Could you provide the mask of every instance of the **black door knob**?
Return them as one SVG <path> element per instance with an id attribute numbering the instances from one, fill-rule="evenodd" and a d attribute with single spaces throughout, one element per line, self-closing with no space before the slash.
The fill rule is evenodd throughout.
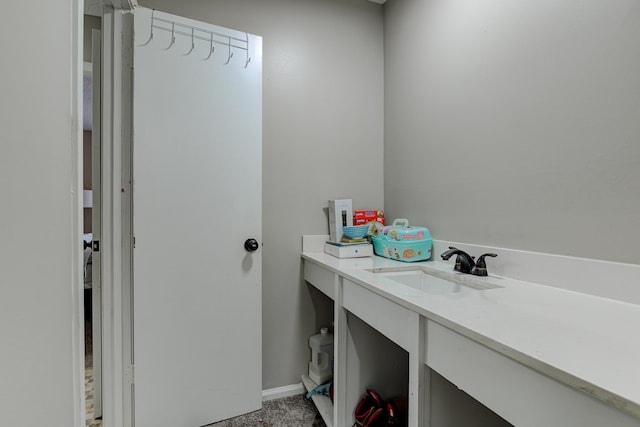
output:
<path id="1" fill-rule="evenodd" d="M 247 239 L 244 243 L 244 247 L 248 252 L 252 252 L 256 251 L 259 247 L 259 243 L 255 239 L 251 238 L 249 239 Z"/>

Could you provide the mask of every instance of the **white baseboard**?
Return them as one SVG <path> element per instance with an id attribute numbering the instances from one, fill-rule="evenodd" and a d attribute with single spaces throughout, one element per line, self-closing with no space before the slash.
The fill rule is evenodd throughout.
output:
<path id="1" fill-rule="evenodd" d="M 280 398 L 289 397 L 302 394 L 307 392 L 302 383 L 300 383 L 264 390 L 262 392 L 262 401 L 268 401 Z"/>

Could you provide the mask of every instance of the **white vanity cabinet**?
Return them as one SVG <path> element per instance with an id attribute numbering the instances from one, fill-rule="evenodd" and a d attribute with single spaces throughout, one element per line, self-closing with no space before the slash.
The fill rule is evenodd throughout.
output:
<path id="1" fill-rule="evenodd" d="M 398 355 L 393 361 L 390 355 L 386 357 L 377 354 L 382 360 L 373 369 L 371 375 L 375 376 L 394 368 L 396 361 L 403 364 L 407 371 L 402 379 L 398 373 L 394 376 L 397 384 L 395 395 L 402 395 L 408 397 L 410 425 L 424 425 L 424 415 L 418 411 L 425 408 L 421 403 L 425 399 L 424 390 L 424 353 L 422 343 L 422 337 L 424 333 L 424 324 L 419 314 L 382 296 L 368 290 L 354 282 L 344 278 L 339 278 L 337 282 L 341 285 L 342 299 L 342 310 L 357 317 L 388 339 L 405 352 L 406 358 L 400 362 Z M 356 393 L 362 393 L 366 387 L 370 385 L 367 381 L 354 381 L 358 388 L 347 395 L 352 396 Z M 347 336 L 351 341 L 355 341 L 356 337 L 350 337 L 354 332 L 350 326 L 347 330 Z M 389 390 L 379 389 L 384 398 L 390 397 Z M 347 368 L 347 383 L 351 383 L 352 370 Z M 380 353 L 386 350 L 378 345 L 373 351 Z M 346 400 L 347 407 L 354 408 L 353 401 Z M 349 360 L 349 354 L 341 355 Z M 352 420 L 348 416 L 346 425 Z M 387 352 L 394 352 L 391 347 Z M 400 373 L 404 370 L 396 368 Z"/>
<path id="2" fill-rule="evenodd" d="M 576 389 L 564 384 L 478 343 L 435 322 L 427 321 L 425 345 L 427 364 L 448 380 L 514 425 L 520 427 L 584 427 L 588 426 L 631 427 L 640 425 L 639 420 Z"/>
<path id="3" fill-rule="evenodd" d="M 425 399 L 418 387 L 424 387 L 424 381 L 410 381 L 419 371 L 424 373 L 424 358 L 417 356 L 423 354 L 420 337 L 425 333 L 418 314 L 388 299 L 374 293 L 330 270 L 310 262 L 305 262 L 304 279 L 334 301 L 334 403 L 331 415 L 328 420 L 327 398 L 314 399 L 328 426 L 353 425 L 353 410 L 367 387 L 373 388 L 385 398 L 401 396 L 408 397 L 411 410 L 412 425 L 425 425 L 418 422 L 419 399 Z M 303 381 L 308 388 L 315 386 L 304 376 Z"/>
<path id="4" fill-rule="evenodd" d="M 443 316 L 447 307 L 437 313 L 424 309 L 425 305 L 386 288 L 358 271 L 369 271 L 394 261 L 378 259 L 340 260 L 321 254 L 303 254 L 305 281 L 334 301 L 334 403 L 321 411 L 329 426 L 352 426 L 354 408 L 367 387 L 372 387 L 386 399 L 401 393 L 409 399 L 409 427 L 442 427 L 466 425 L 477 427 L 536 426 L 579 427 L 640 427 L 640 417 L 636 416 L 633 402 L 626 401 L 602 398 L 604 392 L 597 385 L 582 386 L 587 381 L 542 362 L 536 362 L 536 354 L 518 354 L 498 341 L 470 330 L 469 326 Z M 482 330 L 482 318 L 478 317 L 478 329 Z M 455 303 L 464 304 L 462 296 Z"/>
<path id="5" fill-rule="evenodd" d="M 331 299 L 335 300 L 336 289 L 337 281 L 339 276 L 332 271 L 313 262 L 304 262 L 304 277 L 305 281 L 311 284 Z"/>

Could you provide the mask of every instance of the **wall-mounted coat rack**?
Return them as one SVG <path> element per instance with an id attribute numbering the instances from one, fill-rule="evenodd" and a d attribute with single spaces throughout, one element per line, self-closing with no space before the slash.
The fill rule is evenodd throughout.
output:
<path id="1" fill-rule="evenodd" d="M 170 44 L 163 49 L 167 50 L 172 49 L 176 41 L 176 36 L 182 36 L 190 38 L 191 42 L 190 49 L 184 53 L 185 57 L 193 53 L 197 39 L 208 43 L 208 55 L 203 60 L 207 60 L 211 59 L 214 53 L 216 45 L 224 46 L 227 54 L 226 66 L 234 55 L 233 49 L 238 49 L 245 52 L 245 61 L 244 68 L 246 68 L 251 60 L 249 53 L 249 37 L 247 32 L 244 39 L 228 35 L 197 27 L 191 26 L 174 21 L 156 17 L 154 8 L 151 13 L 150 30 L 150 35 L 146 42 L 139 45 L 145 46 L 150 44 L 154 39 L 155 30 L 165 31 L 171 33 Z"/>

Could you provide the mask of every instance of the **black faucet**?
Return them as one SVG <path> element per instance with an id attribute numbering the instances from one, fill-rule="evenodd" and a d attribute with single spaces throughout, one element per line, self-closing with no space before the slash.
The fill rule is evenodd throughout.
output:
<path id="1" fill-rule="evenodd" d="M 459 271 L 463 273 L 471 273 L 472 269 L 475 268 L 475 261 L 470 255 L 463 251 L 454 247 L 449 247 L 449 250 L 441 254 L 442 260 L 448 260 L 451 256 L 455 254 L 457 255 L 456 262 L 454 268 L 455 271 Z"/>
<path id="2" fill-rule="evenodd" d="M 486 266 L 485 257 L 489 256 L 492 257 L 497 257 L 497 254 L 491 253 L 487 253 L 480 256 L 476 262 L 472 256 L 465 252 L 455 247 L 449 247 L 449 250 L 441 254 L 442 260 L 448 260 L 452 255 L 456 254 L 457 256 L 454 270 L 479 276 L 486 276 L 488 275 Z"/>

